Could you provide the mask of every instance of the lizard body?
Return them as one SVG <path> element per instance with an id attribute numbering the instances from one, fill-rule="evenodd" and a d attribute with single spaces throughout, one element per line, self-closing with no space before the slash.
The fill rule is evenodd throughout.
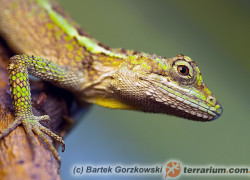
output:
<path id="1" fill-rule="evenodd" d="M 105 107 L 122 109 L 126 109 L 158 113 L 163 113 L 200 121 L 208 121 L 218 118 L 222 112 L 221 106 L 203 82 L 200 71 L 193 60 L 187 56 L 181 55 L 171 58 L 167 58 L 155 55 L 150 55 L 144 52 L 139 53 L 132 50 L 114 49 L 107 47 L 103 45 L 87 34 L 65 14 L 62 10 L 54 1 L 42 0 L 1 0 L 0 7 L 0 33 L 6 40 L 10 46 L 19 54 L 29 54 L 27 55 L 17 55 L 11 58 L 8 66 L 11 90 L 11 94 L 16 117 L 16 120 L 0 135 L 0 139 L 6 136 L 18 125 L 22 123 L 33 146 L 35 146 L 33 132 L 41 137 L 49 147 L 56 158 L 60 159 L 54 147 L 44 133 L 52 137 L 57 141 L 64 145 L 62 138 L 52 132 L 48 129 L 40 125 L 39 121 L 49 119 L 46 115 L 39 117 L 34 116 L 31 109 L 31 96 L 29 88 L 28 73 L 47 81 L 55 85 L 68 90 L 72 92 L 80 103 L 94 103 Z"/>

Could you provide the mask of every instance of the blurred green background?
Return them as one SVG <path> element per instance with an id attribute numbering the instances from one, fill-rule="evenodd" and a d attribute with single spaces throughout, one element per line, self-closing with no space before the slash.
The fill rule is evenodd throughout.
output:
<path id="1" fill-rule="evenodd" d="M 250 48 L 250 1 L 234 0 L 154 0 L 59 0 L 60 3 L 72 17 L 77 22 L 90 34 L 103 43 L 112 47 L 121 47 L 171 57 L 181 53 L 189 56 L 195 60 L 201 71 L 206 84 L 221 104 L 224 110 L 222 117 L 214 121 L 208 123 L 191 121 L 166 115 L 142 113 L 138 112 L 106 109 L 95 105 L 83 116 L 82 120 L 66 139 L 66 150 L 62 155 L 62 178 L 66 180 L 77 179 L 104 179 L 119 180 L 132 179 L 149 180 L 158 179 L 162 177 L 138 176 L 95 176 L 78 178 L 71 176 L 72 165 L 89 163 L 96 164 L 162 164 L 171 159 L 181 160 L 184 164 L 197 165 L 207 165 L 212 164 L 230 166 L 242 165 L 250 166 L 250 94 L 250 62 L 249 58 Z M 242 176 L 216 176 L 192 177 L 182 176 L 178 179 L 196 180 L 221 179 L 250 179 Z"/>

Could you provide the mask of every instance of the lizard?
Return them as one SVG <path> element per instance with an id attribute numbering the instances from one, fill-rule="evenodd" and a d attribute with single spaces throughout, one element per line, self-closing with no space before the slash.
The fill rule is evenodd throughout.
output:
<path id="1" fill-rule="evenodd" d="M 50 150 L 55 158 L 60 162 L 60 158 L 57 151 L 53 145 L 51 138 L 62 145 L 62 150 L 64 150 L 65 144 L 62 138 L 44 126 L 39 123 L 43 120 L 49 120 L 49 116 L 45 115 L 41 116 L 35 116 L 32 111 L 31 97 L 28 74 L 35 76 L 54 85 L 72 92 L 80 105 L 86 104 L 96 104 L 107 108 L 133 110 L 146 112 L 167 114 L 198 121 L 210 121 L 218 118 L 222 113 L 222 107 L 203 81 L 200 71 L 196 64 L 190 57 L 180 54 L 172 58 L 163 57 L 133 50 L 127 50 L 119 48 L 111 48 L 104 45 L 89 35 L 65 13 L 62 9 L 55 1 L 45 0 L 1 0 L 0 7 L 0 33 L 7 42 L 9 46 L 18 54 L 10 58 L 8 67 L 11 97 L 14 109 L 15 119 L 4 131 L 0 133 L 0 140 L 12 132 L 17 126 L 22 125 L 31 144 L 32 150 L 36 146 L 35 137 L 37 135 L 42 139 Z"/>

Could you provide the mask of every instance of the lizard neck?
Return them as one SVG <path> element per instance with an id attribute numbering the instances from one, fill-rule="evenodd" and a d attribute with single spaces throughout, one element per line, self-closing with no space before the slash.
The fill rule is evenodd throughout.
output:
<path id="1" fill-rule="evenodd" d="M 88 79 L 89 82 L 93 82 L 103 74 L 113 71 L 119 67 L 123 62 L 131 56 L 136 55 L 134 54 L 138 53 L 132 50 L 118 49 L 109 48 L 109 47 L 102 44 L 93 38 L 83 31 L 80 27 L 76 28 L 75 24 L 62 12 L 58 10 L 58 6 L 52 3 L 47 0 L 35 0 L 41 7 L 45 9 L 49 16 L 51 21 L 58 27 L 66 34 L 68 39 L 74 39 L 80 47 L 84 47 L 84 52 L 82 52 L 83 56 L 82 63 L 86 71 L 87 69 Z"/>

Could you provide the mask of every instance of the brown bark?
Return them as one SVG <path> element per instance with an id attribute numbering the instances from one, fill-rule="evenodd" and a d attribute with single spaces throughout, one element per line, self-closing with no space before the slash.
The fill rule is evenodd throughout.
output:
<path id="1" fill-rule="evenodd" d="M 57 162 L 44 143 L 38 138 L 37 139 L 38 148 L 37 146 L 34 160 L 32 160 L 32 156 L 30 144 L 23 128 L 21 125 L 10 134 L 2 140 L 0 142 L 0 180 L 11 180 L 13 179 L 18 180 L 24 179 L 28 180 L 33 179 L 60 179 L 60 166 Z M 47 124 L 45 123 L 44 125 L 63 136 L 66 134 L 70 127 L 72 127 L 73 123 L 69 122 L 68 110 L 72 103 L 70 99 L 73 99 L 69 93 L 57 89 L 43 82 L 34 81 L 30 81 L 33 104 L 33 111 L 35 115 L 42 115 L 46 114 L 50 116 L 51 120 Z M 3 131 L 14 119 L 13 108 L 11 102 L 8 80 L 7 68 L 8 60 L 13 54 L 1 38 L 0 41 L 0 131 Z"/>

